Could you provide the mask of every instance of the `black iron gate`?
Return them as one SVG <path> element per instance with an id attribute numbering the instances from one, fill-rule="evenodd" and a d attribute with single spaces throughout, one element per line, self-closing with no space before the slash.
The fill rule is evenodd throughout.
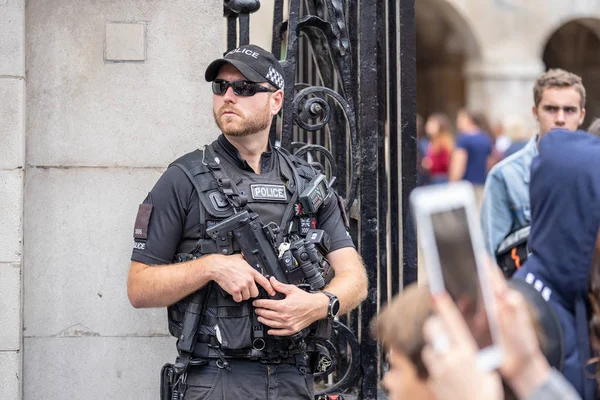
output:
<path id="1" fill-rule="evenodd" d="M 408 213 L 408 194 L 416 185 L 416 139 L 415 134 L 416 88 L 414 0 L 274 0 L 271 51 L 282 60 L 286 81 L 283 111 L 273 125 L 272 138 L 280 141 L 282 146 L 327 165 L 329 174 L 337 177 L 337 190 L 346 200 L 346 206 L 352 221 L 352 233 L 367 268 L 369 283 L 368 297 L 359 309 L 341 319 L 351 329 L 360 341 L 360 367 L 350 392 L 364 399 L 383 398 L 378 391 L 382 362 L 381 350 L 369 334 L 369 324 L 381 306 L 405 285 L 417 280 L 416 239 Z M 250 15 L 260 8 L 260 0 L 223 0 L 228 25 L 227 50 L 249 43 Z M 328 160 L 322 147 L 330 151 L 334 159 Z M 345 343 L 337 343 L 344 353 Z M 284 17 L 284 7 L 289 11 Z"/>

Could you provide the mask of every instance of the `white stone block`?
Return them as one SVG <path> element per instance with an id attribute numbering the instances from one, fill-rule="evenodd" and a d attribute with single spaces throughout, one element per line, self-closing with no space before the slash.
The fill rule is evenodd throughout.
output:
<path id="1" fill-rule="evenodd" d="M 21 258 L 22 228 L 23 202 L 23 170 L 0 170 L 0 262 L 20 262 Z"/>
<path id="2" fill-rule="evenodd" d="M 21 371 L 21 356 L 19 352 L 15 351 L 0 351 L 0 398 L 5 399 L 16 400 L 20 399 L 22 374 Z"/>
<path id="3" fill-rule="evenodd" d="M 18 351 L 21 347 L 21 333 L 22 329 L 21 318 L 21 270 L 19 265 L 0 263 L 0 314 L 2 322 L 0 326 L 0 351 L 5 351 L 9 350 Z"/>
<path id="4" fill-rule="evenodd" d="M 20 79 L 5 78 L 0 80 L 0 165 L 0 169 L 13 169 L 19 167 L 23 167 L 24 161 L 24 154 L 25 134 L 24 130 L 25 106 L 24 100 L 25 88 L 24 80 Z"/>
<path id="5" fill-rule="evenodd" d="M 25 71 L 25 0 L 1 0 L 0 6 L 0 76 L 4 75 L 14 77 L 24 77 Z"/>
<path id="6" fill-rule="evenodd" d="M 171 338 L 93 337 L 83 338 L 26 338 L 24 342 L 24 399 L 64 400 L 69 399 L 101 400 L 112 399 L 159 399 L 160 369 L 167 362 L 174 362 L 176 354 L 175 349 L 175 341 Z"/>
<path id="7" fill-rule="evenodd" d="M 106 22 L 105 53 L 105 60 L 121 62 L 128 61 L 144 61 L 146 58 L 146 27 L 144 23 L 129 22 Z"/>
<path id="8" fill-rule="evenodd" d="M 121 1 L 84 2 L 69 0 L 45 3 L 30 2 L 27 7 L 27 44 L 29 50 L 27 60 L 27 162 L 33 165 L 140 166 L 164 167 L 178 156 L 214 140 L 218 133 L 212 114 L 212 94 L 209 83 L 204 81 L 204 71 L 211 61 L 222 56 L 224 39 L 222 32 L 222 1 L 177 0 L 168 2 L 145 2 Z M 146 25 L 147 60 L 142 63 L 107 63 L 103 60 L 106 21 L 143 21 Z"/>
<path id="9" fill-rule="evenodd" d="M 133 244 L 133 227 L 138 207 L 161 174 L 159 170 L 89 168 L 61 169 L 44 169 L 30 168 L 27 175 L 24 231 L 26 236 L 24 268 L 24 324 L 26 337 L 37 336 L 161 336 L 168 335 L 165 309 L 135 310 L 127 299 L 127 277 Z"/>

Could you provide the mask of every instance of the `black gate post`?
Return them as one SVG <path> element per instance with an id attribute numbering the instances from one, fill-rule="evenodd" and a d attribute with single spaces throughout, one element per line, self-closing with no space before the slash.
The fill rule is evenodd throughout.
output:
<path id="1" fill-rule="evenodd" d="M 361 391 L 362 399 L 377 399 L 377 393 L 379 360 L 377 343 L 370 337 L 369 325 L 372 318 L 377 314 L 378 296 L 378 269 L 380 264 L 378 234 L 380 228 L 385 229 L 385 221 L 378 221 L 379 194 L 381 177 L 378 173 L 380 164 L 379 147 L 385 136 L 385 102 L 386 92 L 381 93 L 382 85 L 381 79 L 385 83 L 385 60 L 382 64 L 382 43 L 385 24 L 385 0 L 366 0 L 358 3 L 358 83 L 359 93 L 357 108 L 358 112 L 360 148 L 362 156 L 360 160 L 360 199 L 359 240 L 358 247 L 366 265 L 369 287 L 367 299 L 361 304 L 361 332 L 360 339 L 363 376 Z"/>
<path id="2" fill-rule="evenodd" d="M 401 195 L 402 213 L 403 287 L 417 281 L 417 245 L 416 232 L 409 210 L 409 194 L 416 187 L 417 175 L 417 148 L 416 125 L 416 33 L 415 8 L 415 0 L 400 0 L 399 20 L 400 18 L 400 83 L 401 107 L 401 162 L 402 174 Z"/>

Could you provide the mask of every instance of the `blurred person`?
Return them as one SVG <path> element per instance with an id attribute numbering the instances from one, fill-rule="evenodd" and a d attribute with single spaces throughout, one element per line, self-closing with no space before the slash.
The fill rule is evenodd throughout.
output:
<path id="1" fill-rule="evenodd" d="M 467 400 L 515 398 L 531 400 L 580 400 L 579 395 L 560 373 L 549 364 L 539 346 L 540 333 L 532 322 L 530 306 L 519 292 L 508 287 L 500 274 L 496 272 L 494 288 L 500 330 L 502 339 L 500 343 L 503 359 L 498 372 L 484 371 L 477 367 L 477 346 L 461 313 L 448 295 L 442 294 L 434 299 L 435 316 L 430 317 L 424 324 L 423 332 L 426 343 L 422 351 L 422 361 L 428 371 L 428 386 L 437 400 Z"/>
<path id="2" fill-rule="evenodd" d="M 429 183 L 429 175 L 427 170 L 422 166 L 422 162 L 427 152 L 429 144 L 429 138 L 426 136 L 423 118 L 420 114 L 417 114 L 416 119 L 416 129 L 417 151 L 417 186 L 423 186 Z"/>
<path id="3" fill-rule="evenodd" d="M 552 129 L 566 129 L 574 132 L 585 118 L 586 91 L 579 76 L 560 69 L 552 69 L 540 76 L 536 81 L 533 92 L 534 98 L 533 115 L 539 125 L 538 133 L 519 151 L 505 159 L 492 168 L 488 175 L 484 191 L 481 212 L 481 222 L 486 248 L 498 264 L 510 274 L 524 262 L 527 256 L 526 243 L 531 217 L 529 197 L 529 186 L 531 161 L 538 153 L 537 142 Z M 509 249 L 503 254 L 497 254 L 500 244 L 506 240 L 504 248 Z"/>
<path id="4" fill-rule="evenodd" d="M 426 154 L 422 161 L 422 168 L 428 172 L 430 184 L 434 184 L 447 183 L 450 163 L 450 159 L 454 146 L 454 140 L 451 128 L 450 120 L 444 113 L 433 113 L 427 120 L 425 127 L 425 132 L 429 138 L 429 142 Z"/>
<path id="5" fill-rule="evenodd" d="M 391 400 L 413 399 L 418 400 L 436 400 L 426 384 L 428 373 L 421 359 L 421 352 L 425 344 L 422 332 L 423 326 L 426 320 L 432 313 L 432 303 L 428 285 L 412 284 L 406 288 L 390 302 L 378 317 L 371 322 L 371 329 L 373 336 L 379 339 L 383 345 L 390 368 L 383 378 L 383 385 L 388 392 Z"/>
<path id="6" fill-rule="evenodd" d="M 505 125 L 502 121 L 498 121 L 494 126 L 493 130 L 493 134 L 495 138 L 494 146 L 497 151 L 501 153 L 504 158 L 506 150 L 511 146 L 512 140 L 506 134 L 505 129 Z"/>
<path id="7" fill-rule="evenodd" d="M 471 114 L 472 119 L 476 126 L 483 132 L 487 134 L 490 139 L 492 144 L 490 156 L 487 158 L 486 169 L 486 173 L 497 163 L 503 158 L 503 152 L 498 147 L 499 145 L 498 140 L 502 133 L 497 131 L 499 130 L 493 128 L 487 116 L 484 112 L 478 111 L 473 111 Z"/>
<path id="8" fill-rule="evenodd" d="M 501 308 L 500 319 L 502 334 L 507 338 L 502 345 L 510 346 L 510 350 L 502 349 L 506 354 L 502 365 L 510 379 L 505 381 L 510 385 L 503 390 L 499 378 L 496 374 L 483 372 L 475 368 L 475 358 L 477 347 L 460 313 L 460 319 L 464 325 L 464 337 L 452 338 L 448 354 L 432 354 L 424 349 L 427 344 L 427 335 L 423 334 L 426 322 L 433 314 L 435 308 L 439 313 L 438 300 L 433 301 L 428 285 L 411 284 L 392 300 L 371 324 L 371 332 L 383 345 L 389 364 L 389 368 L 383 379 L 383 385 L 387 391 L 391 400 L 435 400 L 454 399 L 458 400 L 481 399 L 514 399 L 513 386 L 516 393 L 542 392 L 550 387 L 558 385 L 560 389 L 553 389 L 560 395 L 556 397 L 520 397 L 531 399 L 555 399 L 574 400 L 579 398 L 575 392 L 556 370 L 551 370 L 538 345 L 538 338 L 544 337 L 544 332 L 535 329 L 531 321 L 532 312 L 527 304 L 522 301 L 510 309 L 514 312 L 508 314 Z M 454 347 L 457 340 L 471 340 L 468 354 L 460 351 L 462 347 Z M 466 396 L 464 390 L 481 383 L 490 385 L 490 388 L 475 386 L 472 394 L 476 397 Z M 455 314 L 459 311 L 447 295 L 443 311 L 454 306 Z M 451 369 L 444 371 L 449 364 L 456 363 Z M 460 357 L 454 357 L 457 351 L 464 354 Z M 440 385 L 440 379 L 445 377 L 449 378 Z"/>
<path id="9" fill-rule="evenodd" d="M 539 141 L 539 155 L 532 161 L 530 189 L 532 222 L 529 244 L 531 253 L 525 265 L 514 274 L 515 279 L 522 279 L 540 291 L 555 311 L 562 325 L 565 350 L 565 364 L 562 372 L 585 400 L 595 399 L 597 391 L 592 372 L 586 367 L 591 357 L 590 332 L 588 322 L 592 323 L 592 337 L 597 334 L 595 325 L 599 314 L 593 304 L 599 300 L 597 281 L 589 279 L 598 273 L 591 267 L 598 264 L 600 255 L 600 175 L 597 171 L 600 158 L 600 139 L 581 131 L 572 132 L 563 129 L 551 131 Z M 590 305 L 588 293 L 589 288 L 596 295 Z"/>
<path id="10" fill-rule="evenodd" d="M 532 136 L 525 122 L 522 118 L 515 116 L 509 116 L 504 119 L 503 124 L 503 133 L 510 141 L 510 143 L 504 151 L 504 158 L 508 157 L 524 148 Z"/>
<path id="11" fill-rule="evenodd" d="M 588 133 L 598 136 L 600 136 L 600 118 L 595 118 L 593 122 L 590 125 L 587 130 Z"/>
<path id="12" fill-rule="evenodd" d="M 458 113 L 456 121 L 456 125 L 458 130 L 458 136 L 456 140 L 456 147 L 452 155 L 449 173 L 449 181 L 465 180 L 471 182 L 475 187 L 476 194 L 479 204 L 487 172 L 488 159 L 492 151 L 492 141 L 488 133 L 484 132 L 477 124 L 474 120 L 474 114 L 465 109 L 461 109 Z"/>
<path id="13" fill-rule="evenodd" d="M 405 288 L 403 292 L 394 298 L 371 324 L 371 330 L 374 337 L 378 338 L 383 345 L 389 365 L 388 371 L 385 375 L 382 382 L 391 400 L 437 400 L 438 396 L 434 395 L 428 384 L 429 372 L 423 361 L 422 354 L 426 342 L 423 333 L 424 324 L 433 313 L 434 306 L 428 285 L 421 285 L 413 284 Z M 514 398 L 507 395 L 507 399 Z"/>

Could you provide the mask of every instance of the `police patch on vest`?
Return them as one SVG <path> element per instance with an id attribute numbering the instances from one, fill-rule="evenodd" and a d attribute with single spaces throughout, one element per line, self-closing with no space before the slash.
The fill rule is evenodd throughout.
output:
<path id="1" fill-rule="evenodd" d="M 257 200 L 283 201 L 287 201 L 287 195 L 285 185 L 261 184 L 251 184 L 251 193 L 252 199 Z"/>

